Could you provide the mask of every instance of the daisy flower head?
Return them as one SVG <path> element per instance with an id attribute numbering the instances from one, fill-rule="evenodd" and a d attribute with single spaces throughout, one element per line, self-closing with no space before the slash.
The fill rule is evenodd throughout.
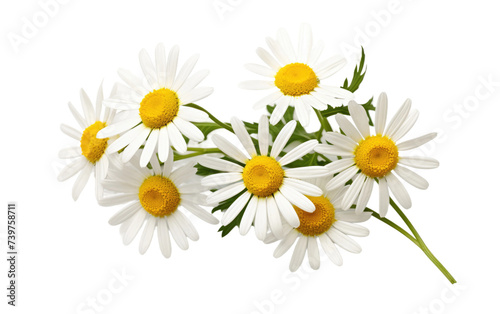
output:
<path id="1" fill-rule="evenodd" d="M 146 166 L 157 146 L 161 163 L 166 160 L 170 146 L 182 153 L 186 152 L 187 148 L 183 135 L 196 142 L 204 140 L 204 134 L 191 122 L 198 122 L 207 120 L 207 114 L 199 110 L 191 108 L 184 105 L 206 98 L 214 91 L 212 87 L 197 87 L 208 74 L 208 70 L 202 70 L 191 75 L 199 57 L 198 55 L 191 56 L 177 72 L 179 46 L 174 46 L 170 51 L 167 59 L 164 46 L 160 43 L 156 48 L 154 65 L 146 50 L 142 50 L 139 55 L 140 64 L 146 80 L 141 80 L 127 70 L 119 69 L 118 74 L 126 84 L 125 89 L 127 91 L 116 97 L 105 100 L 105 105 L 116 109 L 127 111 L 131 113 L 129 117 L 107 127 L 99 132 L 98 137 L 103 138 L 123 133 L 110 147 L 110 151 L 117 151 L 126 146 L 121 155 L 123 162 L 127 162 L 143 144 L 144 146 L 140 160 L 141 168 Z"/>
<path id="2" fill-rule="evenodd" d="M 205 202 L 203 192 L 207 190 L 202 187 L 196 173 L 197 169 L 190 163 L 179 166 L 173 162 L 173 153 L 171 149 L 165 162 L 161 166 L 155 153 L 150 161 L 152 169 L 139 167 L 139 158 L 137 154 L 132 158 L 131 162 L 124 166 L 123 171 L 112 172 L 110 176 L 113 179 L 104 181 L 104 188 L 115 195 L 100 199 L 99 204 L 103 206 L 112 206 L 122 204 L 128 204 L 110 218 L 109 222 L 112 226 L 121 224 L 121 229 L 124 245 L 130 244 L 144 225 L 138 251 L 143 255 L 149 247 L 155 231 L 156 230 L 161 252 L 168 259 L 171 255 L 171 248 L 170 234 L 178 246 L 184 250 L 188 249 L 188 240 L 197 241 L 199 236 L 194 226 L 184 213 L 183 208 L 199 218 L 211 224 L 217 224 L 218 220 L 199 205 Z"/>
<path id="3" fill-rule="evenodd" d="M 310 267 L 315 270 L 319 268 L 320 264 L 320 255 L 318 241 L 321 245 L 322 249 L 333 263 L 339 266 L 343 263 L 342 257 L 337 247 L 338 246 L 352 253 L 361 253 L 361 246 L 348 236 L 354 236 L 363 237 L 369 234 L 368 229 L 355 223 L 363 222 L 367 220 L 371 217 L 371 213 L 367 212 L 357 215 L 353 209 L 344 210 L 341 206 L 347 187 L 343 187 L 333 190 L 326 190 L 326 184 L 329 178 L 322 177 L 310 181 L 322 189 L 322 195 L 314 197 L 308 196 L 315 206 L 315 211 L 311 213 L 303 210 L 296 206 L 293 207 L 299 217 L 300 222 L 300 226 L 295 228 L 288 225 L 283 226 L 285 235 L 276 248 L 273 256 L 277 258 L 283 256 L 295 243 L 295 246 L 289 266 L 290 271 L 294 272 L 300 267 L 307 251 Z M 272 234 L 268 234 L 264 243 L 270 243 L 280 240 Z"/>
<path id="4" fill-rule="evenodd" d="M 116 155 L 109 151 L 109 145 L 113 142 L 114 138 L 97 138 L 96 134 L 114 120 L 115 110 L 106 107 L 102 113 L 103 91 L 102 83 L 97 93 L 96 106 L 95 108 L 86 92 L 82 88 L 80 94 L 83 116 L 78 111 L 71 103 L 68 103 L 69 108 L 79 127 L 79 130 L 65 124 L 61 124 L 61 128 L 62 132 L 79 142 L 80 145 L 62 149 L 59 153 L 59 158 L 72 160 L 68 165 L 63 168 L 57 178 L 60 181 L 64 181 L 79 173 L 72 190 L 72 197 L 76 201 L 86 185 L 91 174 L 94 170 L 96 183 L 96 198 L 102 197 L 102 187 L 101 182 L 107 175 L 110 163 L 119 167 L 120 163 Z"/>
<path id="5" fill-rule="evenodd" d="M 429 184 L 425 179 L 405 166 L 424 169 L 438 168 L 439 162 L 431 157 L 419 157 L 401 156 L 400 152 L 416 148 L 428 142 L 436 137 L 437 133 L 431 133 L 403 142 L 399 142 L 402 137 L 407 134 L 418 119 L 418 110 L 411 110 L 411 101 L 407 99 L 386 127 L 388 98 L 384 92 L 379 97 L 375 113 L 375 133 L 371 135 L 368 117 L 363 107 L 353 101 L 349 102 L 348 109 L 353 121 L 354 125 L 343 115 L 336 115 L 336 120 L 345 135 L 334 132 L 326 133 L 325 140 L 334 145 L 321 144 L 316 147 L 316 152 L 343 157 L 329 164 L 328 168 L 334 173 L 338 173 L 327 185 L 327 189 L 336 189 L 352 179 L 353 181 L 343 198 L 343 207 L 347 209 L 357 201 L 356 212 L 359 213 L 363 211 L 367 204 L 371 195 L 374 181 L 378 181 L 379 187 L 379 211 L 381 218 L 386 215 L 390 200 L 389 189 L 400 204 L 407 209 L 411 207 L 411 199 L 405 187 L 397 177 L 396 174 L 410 184 L 420 189 L 426 189 Z"/>
<path id="6" fill-rule="evenodd" d="M 259 110 L 267 105 L 277 104 L 271 116 L 270 121 L 272 125 L 278 123 L 289 106 L 295 107 L 295 111 L 300 123 L 305 127 L 309 124 L 312 108 L 319 110 L 326 110 L 328 104 L 335 106 L 353 99 L 353 94 L 349 91 L 336 86 L 327 86 L 322 81 L 338 72 L 346 63 L 345 59 L 339 56 L 334 56 L 320 62 L 319 61 L 324 46 L 321 41 L 313 46 L 311 27 L 307 24 L 302 24 L 300 30 L 299 40 L 297 49 L 294 48 L 287 32 L 283 28 L 278 31 L 276 40 L 267 36 L 266 41 L 272 54 L 260 47 L 256 51 L 258 55 L 266 65 L 252 64 L 247 64 L 246 68 L 251 71 L 267 78 L 267 80 L 261 80 L 245 81 L 239 85 L 243 88 L 253 90 L 267 90 L 272 88 L 273 92 L 255 103 L 254 108 Z"/>
<path id="7" fill-rule="evenodd" d="M 299 226 L 299 219 L 293 208 L 293 204 L 307 211 L 315 211 L 314 203 L 304 195 L 321 196 L 321 189 L 300 179 L 328 175 L 327 168 L 320 166 L 313 166 L 290 168 L 285 167 L 312 151 L 317 144 L 317 140 L 311 140 L 299 145 L 283 155 L 282 152 L 293 133 L 297 125 L 296 121 L 291 121 L 285 125 L 277 136 L 269 152 L 270 139 L 268 118 L 263 115 L 259 121 L 257 138 L 259 153 L 254 144 L 254 139 L 249 134 L 242 121 L 236 118 L 231 119 L 232 128 L 246 151 L 242 151 L 219 134 L 215 134 L 212 139 L 216 146 L 233 161 L 210 157 L 200 158 L 199 162 L 202 166 L 222 172 L 202 178 L 202 185 L 213 187 L 222 187 L 207 197 L 207 204 L 215 204 L 237 197 L 224 213 L 221 222 L 224 227 L 230 223 L 244 210 L 240 226 L 240 234 L 247 234 L 253 222 L 257 238 L 263 241 L 269 228 L 278 237 L 282 237 L 282 226 L 281 217 L 291 225 L 295 227 Z"/>

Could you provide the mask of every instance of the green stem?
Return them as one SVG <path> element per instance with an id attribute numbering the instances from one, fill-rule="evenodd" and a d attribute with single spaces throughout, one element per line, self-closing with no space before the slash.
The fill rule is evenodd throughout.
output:
<path id="1" fill-rule="evenodd" d="M 399 232 L 410 240 L 416 245 L 419 246 L 419 242 L 412 236 L 409 233 L 387 218 L 383 218 L 376 212 L 366 207 L 365 211 L 371 212 L 373 217 L 374 217 L 379 220 L 390 226 Z"/>
<path id="2" fill-rule="evenodd" d="M 215 148 L 200 148 L 188 147 L 187 151 L 194 151 L 194 153 L 187 154 L 183 155 L 178 154 L 174 155 L 174 160 L 180 160 L 198 156 L 211 153 L 222 153 L 221 149 Z"/>
<path id="3" fill-rule="evenodd" d="M 326 117 L 324 117 L 318 109 L 314 109 L 315 112 L 318 118 L 321 125 L 321 128 L 325 130 L 326 132 L 330 132 L 334 130 L 332 128 Z M 321 137 L 321 133 L 320 131 L 320 135 Z M 321 129 L 320 130 L 321 132 Z"/>
<path id="4" fill-rule="evenodd" d="M 457 282 L 454 278 L 449 272 L 428 248 L 415 228 L 403 212 L 398 206 L 391 198 L 390 201 L 391 206 L 392 206 L 408 227 L 415 237 L 416 244 L 414 240 L 414 243 L 420 247 L 420 248 L 427 256 L 436 266 L 451 283 L 453 284 Z"/>
<path id="5" fill-rule="evenodd" d="M 183 105 L 185 106 L 197 109 L 202 111 L 206 113 L 212 121 L 221 127 L 233 133 L 234 133 L 233 129 L 232 128 L 229 124 L 221 122 L 221 121 L 217 119 L 217 118 L 204 108 L 192 103 L 188 103 L 190 104 Z"/>

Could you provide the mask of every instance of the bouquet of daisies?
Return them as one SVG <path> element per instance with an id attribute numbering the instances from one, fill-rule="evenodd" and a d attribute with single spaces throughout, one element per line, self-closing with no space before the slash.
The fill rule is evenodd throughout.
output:
<path id="1" fill-rule="evenodd" d="M 401 208 L 411 208 L 411 199 L 403 181 L 419 189 L 426 189 L 429 182 L 409 168 L 426 169 L 436 168 L 439 164 L 434 158 L 405 155 L 406 151 L 416 148 L 434 139 L 437 133 L 431 133 L 412 139 L 402 139 L 417 121 L 418 111 L 411 108 L 411 101 L 406 99 L 394 116 L 388 119 L 388 98 L 384 92 L 379 95 L 375 105 L 373 98 L 360 105 L 353 98 L 362 81 L 366 72 L 364 51 L 351 79 L 345 79 L 343 86 L 327 85 L 326 80 L 346 65 L 346 59 L 335 56 L 322 59 L 323 42 L 313 43 L 310 26 L 302 24 L 297 47 L 293 45 L 286 31 L 279 30 L 276 38 L 265 38 L 269 49 L 258 48 L 257 53 L 264 64 L 247 64 L 247 69 L 266 78 L 241 83 L 242 88 L 256 90 L 270 90 L 265 97 L 255 102 L 254 109 L 264 111 L 258 122 L 244 121 L 236 117 L 227 122 L 220 121 L 205 108 L 195 103 L 210 95 L 214 89 L 199 85 L 208 74 L 206 70 L 193 72 L 199 55 L 191 56 L 182 66 L 178 66 L 179 49 L 176 45 L 167 53 L 163 44 L 156 46 L 153 61 L 145 49 L 140 52 L 139 60 L 144 76 L 140 78 L 125 70 L 117 72 L 124 82 L 116 83 L 109 97 L 104 99 L 102 85 L 98 92 L 95 107 L 85 92 L 81 91 L 82 116 L 70 102 L 69 108 L 79 126 L 79 130 L 63 124 L 60 130 L 77 141 L 80 145 L 60 150 L 59 157 L 73 159 L 61 172 L 58 179 L 62 181 L 78 174 L 71 193 L 76 201 L 93 172 L 98 205 L 123 207 L 108 220 L 111 225 L 119 225 L 124 244 L 129 244 L 140 233 L 139 252 L 143 255 L 149 247 L 155 232 L 163 255 L 168 259 L 172 252 L 172 241 L 183 250 L 188 248 L 190 240 L 195 241 L 200 237 L 188 216 L 194 216 L 210 224 L 218 224 L 219 220 L 212 214 L 219 215 L 222 237 L 237 228 L 241 235 L 246 235 L 253 227 L 256 238 L 266 243 L 279 242 L 274 252 L 274 257 L 280 257 L 294 246 L 290 264 L 290 271 L 298 270 L 306 255 L 311 268 L 318 269 L 320 265 L 320 247 L 334 264 L 342 265 L 342 257 L 338 248 L 354 253 L 361 253 L 361 246 L 351 237 L 363 237 L 369 234 L 368 229 L 359 224 L 373 217 L 396 230 L 417 245 L 452 283 L 457 282 L 429 250 Z M 410 232 L 385 217 L 390 207 L 403 219 Z M 378 191 L 378 207 L 371 209 L 366 207 L 374 190 Z M 310 133 L 305 129 L 312 119 L 318 119 L 320 128 Z M 236 136 L 227 137 L 228 131 Z"/>

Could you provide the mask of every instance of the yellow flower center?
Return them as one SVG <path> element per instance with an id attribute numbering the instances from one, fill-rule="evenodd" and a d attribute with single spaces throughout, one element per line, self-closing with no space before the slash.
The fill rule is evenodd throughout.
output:
<path id="1" fill-rule="evenodd" d="M 302 63 L 291 63 L 281 68 L 278 72 L 275 77 L 275 84 L 281 91 L 284 95 L 293 96 L 300 96 L 308 94 L 314 90 L 318 85 L 319 80 L 316 75 L 314 71 L 307 65 Z"/>
<path id="2" fill-rule="evenodd" d="M 179 191 L 173 182 L 169 178 L 157 175 L 155 176 L 151 176 L 145 179 L 139 189 L 139 199 L 143 208 L 152 215 L 156 217 L 160 217 L 167 216 L 175 212 L 179 205 L 181 200 Z"/>
<path id="3" fill-rule="evenodd" d="M 386 136 L 377 135 L 368 137 L 360 142 L 354 152 L 355 157 L 354 159 L 356 164 L 363 174 L 373 178 L 376 177 L 383 177 L 396 167 L 398 160 L 398 149 L 395 143 L 391 139 Z"/>
<path id="4" fill-rule="evenodd" d="M 180 103 L 178 96 L 174 91 L 164 88 L 159 88 L 161 89 L 154 90 L 145 96 L 140 103 L 139 114 L 145 126 L 151 128 L 160 128 L 173 121 L 173 120 L 178 114 Z"/>
<path id="5" fill-rule="evenodd" d="M 82 134 L 80 146 L 81 147 L 82 155 L 86 157 L 88 161 L 92 163 L 96 163 L 100 159 L 104 153 L 107 147 L 108 143 L 108 138 L 100 139 L 96 138 L 96 134 L 107 125 L 101 121 L 97 121 L 85 129 Z"/>
<path id="6" fill-rule="evenodd" d="M 315 211 L 311 213 L 304 211 L 298 207 L 294 206 L 294 208 L 298 216 L 300 221 L 300 225 L 295 229 L 306 236 L 316 236 L 320 235 L 329 230 L 335 221 L 335 211 L 334 207 L 331 203 L 327 198 L 323 196 L 316 197 L 306 196 L 311 200 L 315 206 Z"/>
<path id="7" fill-rule="evenodd" d="M 282 184 L 284 177 L 284 171 L 279 163 L 274 158 L 266 156 L 256 156 L 249 160 L 243 170 L 243 180 L 245 185 L 249 192 L 260 197 L 266 197 L 271 195 L 277 191 Z"/>

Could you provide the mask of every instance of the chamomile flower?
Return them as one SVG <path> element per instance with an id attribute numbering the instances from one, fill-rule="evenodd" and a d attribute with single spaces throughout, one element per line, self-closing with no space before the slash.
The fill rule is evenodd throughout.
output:
<path id="1" fill-rule="evenodd" d="M 387 214 L 390 199 L 389 189 L 400 204 L 407 209 L 411 207 L 411 199 L 406 189 L 395 174 L 399 176 L 412 185 L 420 189 L 426 189 L 429 184 L 425 179 L 406 167 L 429 169 L 438 167 L 439 162 L 433 158 L 425 157 L 401 156 L 400 152 L 416 148 L 435 138 L 437 134 L 431 133 L 397 144 L 400 139 L 413 127 L 418 117 L 418 111 L 414 110 L 410 112 L 411 106 L 411 100 L 407 99 L 386 127 L 387 111 L 387 95 L 383 92 L 379 97 L 375 115 L 375 134 L 371 135 L 367 114 L 362 106 L 352 101 L 348 105 L 349 112 L 354 122 L 355 126 L 343 115 L 336 115 L 336 120 L 345 135 L 333 132 L 327 133 L 324 138 L 333 145 L 322 144 L 315 147 L 318 153 L 340 156 L 342 158 L 327 165 L 333 173 L 339 173 L 327 185 L 327 189 L 336 189 L 352 179 L 353 181 L 343 198 L 343 208 L 349 208 L 357 199 L 356 212 L 358 213 L 364 210 L 371 195 L 374 183 L 377 179 L 379 186 L 379 215 L 383 217 Z"/>
<path id="2" fill-rule="evenodd" d="M 96 138 L 96 134 L 110 123 L 113 119 L 115 115 L 115 110 L 106 107 L 102 115 L 103 88 L 101 83 L 97 96 L 95 110 L 90 99 L 83 89 L 80 91 L 81 103 L 84 115 L 82 116 L 70 102 L 68 105 L 70 110 L 77 122 L 81 130 L 79 130 L 65 124 L 61 124 L 61 129 L 65 134 L 79 142 L 79 146 L 75 146 L 63 149 L 59 153 L 59 158 L 72 160 L 67 166 L 63 168 L 57 178 L 60 181 L 65 181 L 80 172 L 73 186 L 72 193 L 73 200 L 77 200 L 82 191 L 86 185 L 93 170 L 95 174 L 96 198 L 102 197 L 102 188 L 101 181 L 107 176 L 110 161 L 116 165 L 119 165 L 116 154 L 112 154 L 109 150 L 109 144 L 113 142 L 113 139 L 107 138 Z"/>
<path id="3" fill-rule="evenodd" d="M 361 249 L 360 245 L 348 236 L 356 236 L 360 237 L 369 235 L 369 230 L 361 225 L 355 224 L 367 220 L 371 217 L 371 213 L 365 212 L 357 216 L 352 208 L 346 211 L 341 206 L 343 198 L 347 188 L 343 187 L 333 190 L 326 190 L 325 186 L 329 178 L 322 177 L 312 181 L 315 185 L 321 187 L 323 192 L 321 196 L 314 197 L 308 196 L 315 206 L 315 211 L 311 213 L 294 206 L 294 208 L 299 217 L 300 222 L 300 226 L 295 228 L 286 225 L 284 226 L 285 236 L 276 248 L 274 252 L 274 257 L 278 258 L 285 254 L 295 243 L 298 238 L 298 240 L 295 246 L 289 267 L 292 272 L 296 271 L 301 265 L 307 251 L 309 263 L 312 269 L 318 269 L 320 265 L 320 257 L 318 240 L 323 250 L 333 263 L 339 266 L 342 265 L 342 257 L 337 247 L 338 246 L 352 253 L 360 253 Z M 265 243 L 269 243 L 280 240 L 270 233 L 265 239 Z"/>
<path id="4" fill-rule="evenodd" d="M 204 135 L 192 122 L 206 121 L 207 116 L 204 112 L 183 105 L 205 98 L 213 92 L 213 88 L 207 87 L 198 87 L 199 83 L 208 75 L 208 70 L 203 70 L 190 75 L 198 60 L 198 55 L 191 56 L 177 73 L 179 47 L 175 46 L 171 49 L 167 61 L 164 46 L 160 43 L 156 49 L 154 65 L 147 52 L 143 49 L 138 56 L 146 81 L 144 82 L 126 70 L 119 70 L 118 74 L 128 86 L 128 92 L 118 97 L 105 100 L 105 106 L 126 111 L 130 111 L 131 117 L 109 126 L 99 132 L 98 137 L 103 138 L 123 133 L 109 148 L 110 151 L 117 151 L 127 146 L 121 154 L 122 162 L 127 162 L 143 144 L 144 146 L 140 160 L 141 167 L 146 166 L 157 146 L 160 160 L 164 162 L 167 157 L 170 145 L 183 154 L 187 148 L 183 135 L 194 141 L 199 142 L 204 139 Z"/>
<path id="5" fill-rule="evenodd" d="M 263 116 L 259 121 L 258 132 L 258 145 L 260 153 L 258 153 L 250 136 L 241 120 L 233 117 L 231 124 L 236 135 L 247 152 L 243 152 L 217 133 L 212 139 L 216 146 L 236 162 L 210 157 L 200 158 L 199 163 L 206 167 L 223 172 L 202 178 L 202 184 L 208 186 L 225 186 L 207 197 L 207 203 L 214 204 L 221 202 L 241 193 L 224 213 L 221 222 L 226 225 L 233 221 L 246 206 L 240 225 L 240 234 L 247 234 L 253 222 L 257 237 L 262 241 L 265 237 L 269 226 L 272 232 L 278 237 L 282 235 L 282 228 L 281 215 L 291 226 L 299 227 L 299 219 L 293 208 L 293 204 L 307 211 L 315 211 L 314 203 L 304 195 L 321 196 L 321 189 L 300 179 L 328 175 L 327 168 L 319 166 L 314 166 L 291 168 L 284 168 L 289 164 L 310 152 L 317 144 L 317 140 L 311 140 L 299 145 L 280 158 L 280 154 L 294 132 L 296 125 L 296 121 L 291 121 L 285 125 L 277 136 L 269 153 L 269 145 L 270 140 L 269 129 L 269 123 L 267 117 Z"/>
<path id="6" fill-rule="evenodd" d="M 103 206 L 110 206 L 128 203 L 125 207 L 110 218 L 109 222 L 112 226 L 121 224 L 124 245 L 130 244 L 144 225 L 139 245 L 139 253 L 144 254 L 149 247 L 156 228 L 161 253 L 168 259 L 171 255 L 171 248 L 170 234 L 179 247 L 184 250 L 188 249 L 188 239 L 194 241 L 198 240 L 199 236 L 195 228 L 183 212 L 183 208 L 208 223 L 217 224 L 218 220 L 199 206 L 203 201 L 203 191 L 207 190 L 202 187 L 196 174 L 197 169 L 190 163 L 178 167 L 173 161 L 173 153 L 171 149 L 166 161 L 161 167 L 155 153 L 150 161 L 152 169 L 139 167 L 139 161 L 137 155 L 132 158 L 131 162 L 124 166 L 124 170 L 110 173 L 111 180 L 105 180 L 104 185 L 105 189 L 117 194 L 100 200 L 99 204 Z"/>
<path id="7" fill-rule="evenodd" d="M 265 76 L 268 80 L 261 80 L 247 81 L 240 84 L 242 88 L 254 90 L 265 90 L 270 89 L 274 91 L 254 104 L 254 109 L 260 109 L 268 105 L 277 104 L 271 116 L 270 121 L 272 125 L 278 123 L 289 106 L 293 106 L 300 122 L 304 127 L 309 124 L 312 109 L 325 110 L 328 104 L 335 106 L 353 99 L 353 94 L 349 91 L 336 86 L 327 86 L 322 81 L 331 76 L 341 69 L 347 63 L 344 58 L 337 56 L 331 57 L 319 63 L 319 59 L 324 46 L 322 42 L 318 42 L 313 48 L 312 33 L 309 25 L 305 24 L 301 26 L 297 50 L 295 50 L 287 32 L 281 28 L 277 34 L 277 40 L 267 37 L 266 42 L 273 55 L 264 49 L 259 47 L 256 52 L 266 65 L 252 64 L 247 64 L 246 68 L 254 73 Z"/>

